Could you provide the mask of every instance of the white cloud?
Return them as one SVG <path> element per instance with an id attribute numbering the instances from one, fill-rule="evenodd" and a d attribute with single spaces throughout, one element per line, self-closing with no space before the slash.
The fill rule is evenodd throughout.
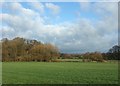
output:
<path id="1" fill-rule="evenodd" d="M 98 7 L 94 9 L 103 9 L 103 8 L 109 11 L 110 15 L 108 16 L 106 15 L 109 15 L 105 12 L 101 10 L 101 14 L 99 14 L 102 18 L 94 23 L 89 19 L 81 17 L 74 22 L 64 22 L 60 24 L 46 24 L 46 22 L 44 18 L 39 15 L 39 13 L 33 10 L 25 8 L 19 3 L 14 3 L 10 4 L 7 4 L 5 9 L 8 8 L 11 10 L 16 9 L 16 10 L 15 14 L 14 12 L 2 13 L 0 16 L 3 16 L 0 18 L 3 22 L 3 28 L 2 26 L 3 32 L 3 37 L 13 38 L 17 36 L 33 39 L 35 39 L 39 40 L 43 42 L 50 42 L 57 45 L 63 53 L 64 52 L 78 52 L 97 51 L 105 51 L 107 50 L 116 43 L 117 43 L 117 33 L 116 35 L 117 29 L 117 23 L 116 18 L 117 18 L 114 12 L 116 11 L 112 10 L 111 11 L 111 7 L 110 8 L 106 7 L 108 8 L 98 6 Z M 46 5 L 48 4 L 52 4 L 50 3 L 46 3 Z M 116 8 L 116 6 L 112 6 L 114 8 Z"/>
<path id="2" fill-rule="evenodd" d="M 59 6 L 52 3 L 46 3 L 45 6 L 50 9 L 53 13 L 54 14 L 58 14 L 60 11 L 60 7 Z"/>
<path id="3" fill-rule="evenodd" d="M 29 3 L 32 8 L 33 6 L 33 8 L 41 13 L 45 12 L 44 11 L 44 5 L 42 3 L 38 2 L 32 2 L 30 3 Z"/>
<path id="4" fill-rule="evenodd" d="M 86 0 L 86 2 L 80 2 L 80 6 L 82 10 L 86 11 L 90 9 L 90 2 L 89 2 Z"/>
<path id="5" fill-rule="evenodd" d="M 109 15 L 115 18 L 118 18 L 117 14 L 118 16 L 118 2 L 100 2 L 98 3 L 94 3 L 92 6 L 92 8 L 95 8 L 93 10 L 100 15 L 105 16 L 109 16 Z"/>

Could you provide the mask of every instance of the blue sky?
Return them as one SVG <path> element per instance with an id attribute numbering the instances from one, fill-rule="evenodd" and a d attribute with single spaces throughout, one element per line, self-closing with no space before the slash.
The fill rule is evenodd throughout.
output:
<path id="1" fill-rule="evenodd" d="M 118 27 L 118 21 L 116 21 L 118 18 L 117 11 L 118 7 L 117 6 L 117 2 L 111 2 L 113 3 L 107 2 L 8 2 L 4 2 L 0 4 L 2 8 L 2 11 L 0 11 L 0 18 L 2 22 L 2 25 L 0 25 L 0 30 L 2 33 L 4 39 L 6 37 L 11 39 L 18 36 L 30 39 L 36 39 L 43 42 L 44 43 L 51 43 L 55 45 L 59 48 L 61 52 L 70 53 L 76 53 L 91 52 L 96 51 L 105 52 L 114 45 L 118 43 L 118 35 L 117 31 Z"/>
<path id="2" fill-rule="evenodd" d="M 59 16 L 60 18 L 55 19 L 51 19 L 53 24 L 64 22 L 68 21 L 71 22 L 69 21 L 74 21 L 79 17 L 83 17 L 91 19 L 92 22 L 93 20 L 93 22 L 97 20 L 98 18 L 99 20 L 99 16 L 98 16 L 93 12 L 95 11 L 89 10 L 91 11 L 87 11 L 81 10 L 80 5 L 80 3 L 76 2 L 51 2 L 54 4 L 60 6 L 60 8 L 63 10 L 60 10 L 59 15 L 57 17 Z M 48 16 L 52 18 L 55 18 L 55 15 L 52 15 L 51 10 L 50 10 L 46 8 L 44 13 L 41 15 L 46 16 Z M 31 8 L 31 7 L 28 2 L 21 2 L 21 5 L 26 8 L 33 9 L 33 10 L 38 11 L 36 10 L 33 8 Z M 43 2 L 41 3 L 45 5 L 46 2 Z M 91 2 L 92 5 L 94 2 Z"/>

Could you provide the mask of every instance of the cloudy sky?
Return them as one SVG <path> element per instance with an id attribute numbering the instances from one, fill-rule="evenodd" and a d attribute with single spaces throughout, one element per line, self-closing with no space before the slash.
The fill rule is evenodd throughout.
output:
<path id="1" fill-rule="evenodd" d="M 2 23 L 0 23 L 0 32 L 2 32 L 2 36 L 0 36 L 0 40 L 1 39 L 6 37 L 11 39 L 17 37 L 23 37 L 29 39 L 35 39 L 40 41 L 44 43 L 50 43 L 55 44 L 59 48 L 61 52 L 70 53 L 79 53 L 96 51 L 105 52 L 114 45 L 119 43 L 118 42 L 118 3 L 116 2 L 3 2 L 5 3 L 0 3 L 2 10 L 0 10 L 0 21 L 2 21 Z"/>

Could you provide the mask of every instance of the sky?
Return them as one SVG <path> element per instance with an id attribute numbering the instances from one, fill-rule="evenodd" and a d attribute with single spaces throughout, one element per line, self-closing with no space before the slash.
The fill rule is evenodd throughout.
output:
<path id="1" fill-rule="evenodd" d="M 55 45 L 59 48 L 61 52 L 66 53 L 81 53 L 98 51 L 101 52 L 106 52 L 114 45 L 118 44 L 118 3 L 116 2 L 40 2 L 36 1 L 38 2 L 1 2 L 0 5 L 0 21 L 2 21 L 2 23 L 0 23 L 0 32 L 2 32 L 2 36 L 0 36 L 0 39 L 4 38 L 8 37 L 6 38 L 12 39 L 16 37 L 22 37 L 28 39 L 35 39 L 40 41 L 44 43 L 51 43 Z"/>

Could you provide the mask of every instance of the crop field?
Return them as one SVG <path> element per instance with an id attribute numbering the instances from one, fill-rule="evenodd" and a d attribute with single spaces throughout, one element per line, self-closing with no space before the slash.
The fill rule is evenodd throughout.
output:
<path id="1" fill-rule="evenodd" d="M 107 63 L 95 63 L 91 62 L 87 63 L 79 62 L 3 62 L 2 64 L 3 68 L 2 73 L 2 83 L 5 84 L 117 84 L 118 82 L 118 66 L 117 62 L 115 63 L 105 62 Z"/>

